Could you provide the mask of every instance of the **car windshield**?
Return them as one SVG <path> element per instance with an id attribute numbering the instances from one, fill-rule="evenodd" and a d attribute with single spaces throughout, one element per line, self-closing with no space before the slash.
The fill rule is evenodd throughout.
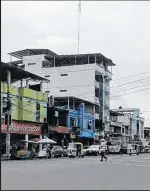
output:
<path id="1" fill-rule="evenodd" d="M 97 149 L 99 147 L 95 145 L 93 145 L 88 148 L 93 149 Z"/>
<path id="2" fill-rule="evenodd" d="M 75 144 L 73 143 L 69 143 L 68 147 L 71 148 L 75 148 Z"/>

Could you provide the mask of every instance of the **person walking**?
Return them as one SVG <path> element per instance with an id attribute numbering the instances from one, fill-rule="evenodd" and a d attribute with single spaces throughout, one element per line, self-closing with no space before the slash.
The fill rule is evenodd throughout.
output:
<path id="1" fill-rule="evenodd" d="M 105 155 L 107 147 L 107 146 L 104 139 L 101 139 L 100 152 L 101 158 L 100 162 L 101 160 L 102 162 L 104 157 L 106 162 L 107 161 L 107 157 Z"/>

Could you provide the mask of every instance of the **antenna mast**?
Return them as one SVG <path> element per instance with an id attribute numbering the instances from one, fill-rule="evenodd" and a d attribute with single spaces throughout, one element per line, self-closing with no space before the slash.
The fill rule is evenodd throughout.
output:
<path id="1" fill-rule="evenodd" d="M 78 55 L 79 53 L 80 48 L 79 50 L 80 41 L 80 20 L 81 6 L 81 0 L 79 0 L 78 3 Z"/>

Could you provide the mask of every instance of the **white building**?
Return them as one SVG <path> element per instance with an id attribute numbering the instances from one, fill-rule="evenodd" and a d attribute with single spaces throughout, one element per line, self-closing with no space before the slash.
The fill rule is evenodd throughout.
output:
<path id="1" fill-rule="evenodd" d="M 49 93 L 49 95 L 54 95 L 54 97 L 66 97 L 73 96 L 96 104 L 95 108 L 95 112 L 99 117 L 99 119 L 104 126 L 105 123 L 105 131 L 109 131 L 109 113 L 110 97 L 109 99 L 110 91 L 110 81 L 112 78 L 112 68 L 115 64 L 109 59 L 99 53 L 93 54 L 66 55 L 58 55 L 49 50 L 45 49 L 25 49 L 27 50 L 17 51 L 9 54 L 14 57 L 21 59 L 22 64 L 25 70 L 49 79 L 50 81 L 49 83 L 45 83 L 43 86 L 44 91 Z"/>
<path id="2" fill-rule="evenodd" d="M 130 135 L 133 141 L 134 140 L 138 140 L 136 139 L 140 140 L 144 138 L 144 123 L 145 119 L 139 116 L 140 114 L 140 109 L 138 108 L 122 108 L 118 109 L 114 109 L 110 111 L 120 113 L 123 115 L 121 117 L 121 115 L 117 118 L 118 122 L 122 122 L 123 124 L 127 124 L 124 126 L 128 126 L 130 121 L 130 126 L 129 131 L 130 129 Z M 124 133 L 124 130 L 123 131 Z"/>

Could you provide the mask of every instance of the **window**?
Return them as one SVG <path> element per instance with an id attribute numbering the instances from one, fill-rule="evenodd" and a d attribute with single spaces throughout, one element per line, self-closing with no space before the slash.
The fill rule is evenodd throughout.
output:
<path id="1" fill-rule="evenodd" d="M 50 77 L 50 75 L 45 75 L 46 78 Z"/>
<path id="2" fill-rule="evenodd" d="M 72 127 L 76 126 L 76 118 L 70 117 L 70 127 Z"/>
<path id="3" fill-rule="evenodd" d="M 124 135 L 125 131 L 124 133 L 124 128 L 122 128 L 122 132 Z"/>
<path id="4" fill-rule="evenodd" d="M 60 90 L 60 92 L 67 92 L 67 90 Z"/>
<path id="5" fill-rule="evenodd" d="M 32 65 L 36 65 L 36 63 L 28 63 L 28 66 Z"/>
<path id="6" fill-rule="evenodd" d="M 61 74 L 61 76 L 68 76 L 68 74 Z"/>
<path id="7" fill-rule="evenodd" d="M 52 59 L 51 61 L 42 61 L 42 66 L 43 68 L 47 68 L 54 67 L 54 63 Z"/>

